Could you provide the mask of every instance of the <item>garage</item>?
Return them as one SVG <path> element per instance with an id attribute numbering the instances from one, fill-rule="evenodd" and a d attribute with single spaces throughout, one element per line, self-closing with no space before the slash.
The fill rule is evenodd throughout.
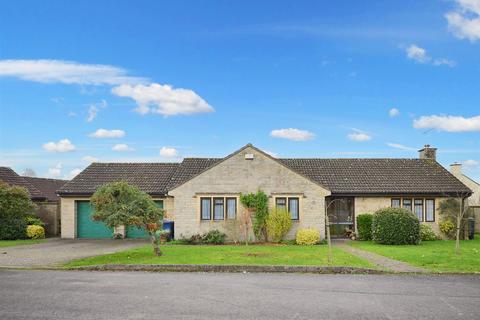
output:
<path id="1" fill-rule="evenodd" d="M 139 239 L 144 238 L 148 238 L 148 233 L 142 228 L 140 228 L 136 226 L 128 226 L 126 230 L 126 238 L 134 238 Z M 163 204 L 163 200 L 155 200 L 155 203 L 157 207 L 163 209 L 164 205 Z"/>
<path id="2" fill-rule="evenodd" d="M 91 205 L 89 201 L 76 201 L 77 223 L 77 238 L 112 238 L 113 234 L 113 229 L 106 226 L 103 222 L 95 221 L 91 219 L 92 210 Z"/>

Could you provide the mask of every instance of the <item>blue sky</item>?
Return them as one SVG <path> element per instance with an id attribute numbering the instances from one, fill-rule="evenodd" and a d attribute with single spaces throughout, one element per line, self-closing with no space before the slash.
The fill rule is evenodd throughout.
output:
<path id="1" fill-rule="evenodd" d="M 417 157 L 417 149 L 427 143 L 439 148 L 438 160 L 445 166 L 456 161 L 465 163 L 465 173 L 480 180 L 480 0 L 452 1 L 369 1 L 368 6 L 362 1 L 85 1 L 76 3 L 61 1 L 4 1 L 0 5 L 0 162 L 20 172 L 31 167 L 39 176 L 70 177 L 93 161 L 177 161 L 186 156 L 223 156 L 250 142 L 280 157 Z"/>

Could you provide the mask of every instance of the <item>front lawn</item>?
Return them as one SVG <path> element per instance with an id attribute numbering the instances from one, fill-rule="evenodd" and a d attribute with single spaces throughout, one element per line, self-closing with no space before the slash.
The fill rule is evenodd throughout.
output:
<path id="1" fill-rule="evenodd" d="M 353 241 L 349 243 L 351 246 L 401 261 L 436 272 L 454 272 L 465 273 L 480 272 L 480 237 L 476 236 L 475 240 L 467 240 L 461 241 L 461 255 L 455 255 L 455 240 L 449 240 L 425 241 L 418 245 L 407 245 L 403 246 L 385 245 L 376 244 L 370 241 Z"/>
<path id="2" fill-rule="evenodd" d="M 282 245 L 251 245 L 247 247 L 239 245 L 221 245 L 217 246 L 201 245 L 194 246 L 188 245 L 166 245 L 161 247 L 164 256 L 158 257 L 153 256 L 151 245 L 120 252 L 78 260 L 68 263 L 65 267 L 72 267 L 103 264 L 207 264 L 230 265 L 312 265 L 327 266 L 327 252 L 328 248 L 326 245 L 310 246 Z M 349 254 L 338 248 L 333 248 L 333 261 L 332 266 L 346 266 L 370 268 L 376 268 L 373 264 Z"/>
<path id="3" fill-rule="evenodd" d="M 0 247 L 8 247 L 20 245 L 27 245 L 40 243 L 44 241 L 45 241 L 45 239 L 41 239 L 35 240 L 28 239 L 24 240 L 0 240 Z"/>

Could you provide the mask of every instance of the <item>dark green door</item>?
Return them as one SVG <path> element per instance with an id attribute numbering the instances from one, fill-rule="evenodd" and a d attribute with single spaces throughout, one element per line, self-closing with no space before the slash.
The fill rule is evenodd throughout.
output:
<path id="1" fill-rule="evenodd" d="M 106 226 L 103 222 L 93 221 L 91 218 L 92 210 L 91 205 L 89 201 L 76 201 L 77 211 L 77 238 L 112 238 L 113 234 L 113 229 Z"/>
<path id="2" fill-rule="evenodd" d="M 139 228 L 135 226 L 129 226 L 126 231 L 126 237 L 129 238 L 146 238 L 148 237 L 148 233 L 143 228 Z M 156 200 L 155 203 L 159 209 L 160 208 L 163 209 L 163 200 Z"/>

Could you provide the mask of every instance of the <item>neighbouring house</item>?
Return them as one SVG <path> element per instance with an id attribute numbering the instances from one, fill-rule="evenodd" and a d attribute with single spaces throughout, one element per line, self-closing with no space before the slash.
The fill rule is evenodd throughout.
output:
<path id="1" fill-rule="evenodd" d="M 0 180 L 10 185 L 20 186 L 26 188 L 30 195 L 32 201 L 36 204 L 37 208 L 33 213 L 41 219 L 45 224 L 45 231 L 47 236 L 58 236 L 60 233 L 60 198 L 56 195 L 56 190 L 60 189 L 68 180 L 50 179 L 26 177 L 18 175 L 13 169 L 6 167 L 0 167 Z"/>
<path id="2" fill-rule="evenodd" d="M 471 189 L 473 193 L 468 199 L 468 204 L 475 218 L 475 230 L 478 232 L 480 229 L 480 184 L 464 174 L 463 175 L 462 168 L 462 164 L 458 163 L 450 164 L 450 172 L 467 186 Z"/>
<path id="3" fill-rule="evenodd" d="M 355 229 L 355 215 L 387 207 L 403 207 L 413 211 L 423 223 L 429 224 L 438 232 L 438 209 L 440 201 L 449 197 L 464 198 L 471 195 L 471 190 L 436 161 L 436 149 L 426 145 L 421 151 L 419 159 L 348 159 L 296 158 L 286 159 L 276 158 L 249 144 L 223 158 L 186 158 L 180 163 L 93 163 L 58 191 L 61 199 L 62 238 L 92 238 L 111 237 L 113 232 L 100 222 L 94 222 L 90 219 L 91 209 L 89 199 L 98 187 L 108 182 L 125 181 L 150 194 L 174 221 L 175 234 L 177 238 L 218 229 L 227 233 L 232 239 L 235 235 L 239 217 L 243 209 L 239 199 L 240 193 L 255 192 L 261 188 L 269 197 L 269 206 L 285 208 L 290 212 L 293 225 L 288 237 L 292 239 L 299 228 L 314 228 L 320 231 L 322 239 L 325 235 L 325 215 L 327 211 L 332 218 L 332 233 L 338 236 L 344 235 L 346 229 Z M 142 236 L 137 231 L 120 228 L 114 232 L 121 232 L 127 237 Z"/>

